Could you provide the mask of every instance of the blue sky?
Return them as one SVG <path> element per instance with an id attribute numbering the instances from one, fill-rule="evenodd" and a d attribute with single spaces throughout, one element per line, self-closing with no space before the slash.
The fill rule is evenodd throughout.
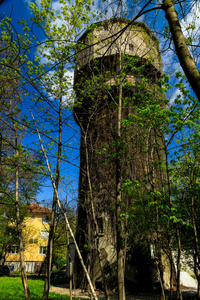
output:
<path id="1" fill-rule="evenodd" d="M 74 164 L 64 163 L 62 166 L 62 174 L 68 178 L 69 183 L 68 188 L 62 187 L 62 197 L 64 198 L 68 197 L 69 201 L 73 197 L 77 197 L 77 192 L 75 191 L 78 187 L 78 182 L 79 168 L 74 166 L 79 164 L 79 151 L 78 153 L 80 135 L 75 133 L 69 126 L 65 126 L 64 140 L 69 140 L 68 142 L 69 146 L 66 152 L 67 156 L 67 160 L 72 162 Z M 31 1 L 25 0 L 5 0 L 3 4 L 0 6 L 0 10 L 1 16 L 4 11 L 5 15 L 12 18 L 13 25 L 15 26 L 16 30 L 21 30 L 21 26 L 17 23 L 19 19 L 24 18 L 28 21 L 30 17 L 29 2 Z M 163 55 L 163 66 L 166 73 L 170 72 L 174 73 L 174 69 L 179 70 L 180 68 L 179 63 L 175 63 L 174 58 L 174 53 L 169 51 Z M 51 183 L 47 181 L 42 189 L 42 191 L 37 197 L 39 201 L 52 199 L 53 189 L 52 191 Z M 158 14 L 157 21 L 158 22 L 154 22 L 152 17 L 154 13 L 152 13 L 147 17 L 141 17 L 140 20 L 147 22 L 150 27 L 156 25 L 158 30 L 162 24 L 162 15 Z M 184 30 L 188 24 L 193 22 L 193 17 L 194 13 L 190 13 L 185 20 L 182 20 L 182 25 Z M 65 116 L 70 118 L 70 126 L 75 127 L 76 131 L 79 131 L 78 127 L 75 125 L 71 117 L 72 113 L 71 111 L 67 111 Z M 175 88 L 170 92 L 171 102 L 173 102 L 179 91 Z M 24 142 L 29 144 L 37 140 L 36 136 L 32 137 L 26 136 Z M 132 18 L 132 16 L 141 8 L 138 6 L 136 6 L 131 9 L 131 13 L 129 13 L 128 17 Z M 106 18 L 109 18 L 113 12 L 110 8 L 107 13 Z M 101 1 L 95 1 L 94 9 L 98 9 L 98 3 Z M 59 7 L 59 1 L 55 1 L 55 7 Z M 38 31 L 37 34 L 42 38 L 41 32 Z M 128 1 L 130 5 L 133 1 Z M 30 114 L 27 110 L 25 114 Z M 26 98 L 27 103 L 30 101 Z M 105 2 L 104 5 L 105 6 L 107 2 Z"/>
<path id="2" fill-rule="evenodd" d="M 0 7 L 0 13 L 5 12 L 5 15 L 9 17 L 11 16 L 14 24 L 17 24 L 20 18 L 25 18 L 29 17 L 29 5 L 27 1 L 21 0 L 5 0 L 1 6 Z"/>
<path id="3" fill-rule="evenodd" d="M 67 162 L 64 162 L 61 167 L 61 175 L 66 177 L 66 184 L 62 183 L 60 191 L 62 190 L 62 198 L 70 200 L 77 198 L 78 179 L 79 173 L 79 167 L 78 169 L 79 161 L 79 142 L 80 136 L 78 133 L 79 129 L 73 120 L 72 110 L 67 110 L 64 114 L 70 126 L 65 126 L 63 137 L 63 143 L 67 142 L 68 146 L 65 153 Z M 12 23 L 19 34 L 22 26 L 17 22 L 23 18 L 28 21 L 30 17 L 29 5 L 28 1 L 22 0 L 5 0 L 3 4 L 0 7 L 0 14 L 5 13 L 5 16 L 12 18 Z M 52 186 L 50 181 L 45 181 L 41 191 L 36 198 L 41 202 L 43 201 L 47 202 L 52 199 L 53 191 Z M 31 136 L 27 134 L 22 142 L 28 146 L 36 147 L 32 144 L 37 142 L 37 135 L 31 135 Z M 30 114 L 28 110 L 29 101 L 28 97 L 25 97 L 25 105 L 23 109 L 22 113 L 30 117 Z M 37 30 L 38 37 L 42 39 L 41 33 Z M 35 115 L 36 120 L 38 115 Z M 72 164 L 68 163 L 69 160 Z M 74 128 L 75 130 L 71 129 Z M 74 166 L 77 165 L 77 167 Z"/>

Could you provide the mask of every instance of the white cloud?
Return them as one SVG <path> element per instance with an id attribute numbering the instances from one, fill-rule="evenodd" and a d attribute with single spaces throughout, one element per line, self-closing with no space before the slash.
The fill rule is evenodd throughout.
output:
<path id="1" fill-rule="evenodd" d="M 61 11 L 62 5 L 64 5 L 59 2 L 59 1 L 55 1 L 54 3 L 53 1 L 52 8 L 53 9 L 58 13 L 62 12 Z"/>
<path id="2" fill-rule="evenodd" d="M 59 99 L 61 94 L 61 88 L 59 83 L 57 83 L 59 80 L 57 76 L 56 78 L 55 72 L 52 70 L 47 73 L 45 79 L 44 77 L 43 85 L 46 86 L 45 91 L 47 94 L 49 99 L 54 100 Z M 69 69 L 68 71 L 67 68 L 64 72 L 64 77 L 62 81 L 62 97 L 63 103 L 65 106 L 69 106 L 71 104 L 72 100 L 73 81 L 74 79 L 74 71 Z"/>
<path id="3" fill-rule="evenodd" d="M 179 95 L 181 95 L 181 100 L 182 98 L 182 96 L 179 89 L 177 88 L 173 94 L 170 98 L 170 105 L 173 105 L 174 103 L 174 102 Z"/>
<path id="4" fill-rule="evenodd" d="M 181 23 L 182 29 L 186 35 L 188 35 L 192 32 L 196 34 L 198 32 L 200 25 L 200 17 L 199 19 L 200 13 L 200 8 L 198 2 L 198 0 L 193 6 L 190 13 L 187 14 L 185 18 L 181 20 Z M 190 24 L 195 25 L 196 28 L 194 30 L 188 31 L 186 29 L 189 25 Z"/>
<path id="5" fill-rule="evenodd" d="M 112 17 L 126 17 L 128 12 L 128 0 L 124 0 L 117 2 L 117 1 L 115 2 L 111 0 L 109 0 L 104 2 L 102 1 L 95 1 L 95 4 L 94 9 L 100 13 L 100 19 L 102 20 L 109 19 Z M 118 4 L 120 3 L 121 5 L 119 6 Z"/>
<path id="6" fill-rule="evenodd" d="M 196 1 L 192 8 L 190 13 L 188 14 L 187 14 L 186 18 L 182 19 L 181 21 L 181 25 L 185 38 L 187 38 L 190 42 L 190 39 L 192 39 L 191 42 L 192 45 L 199 45 L 200 37 L 200 10 L 199 1 Z M 196 63 L 199 63 L 199 55 L 197 55 L 199 52 L 199 50 L 192 46 L 192 47 L 189 46 L 190 51 Z"/>
<path id="7" fill-rule="evenodd" d="M 24 2 L 30 4 L 32 2 L 37 2 L 35 3 L 39 6 L 37 7 L 40 7 L 40 0 L 32 1 L 34 0 L 23 0 Z"/>

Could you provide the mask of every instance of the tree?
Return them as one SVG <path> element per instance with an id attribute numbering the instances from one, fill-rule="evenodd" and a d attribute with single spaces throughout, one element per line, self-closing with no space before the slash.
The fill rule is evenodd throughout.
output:
<path id="1" fill-rule="evenodd" d="M 61 153 L 63 145 L 62 138 L 62 125 L 68 119 L 62 119 L 62 112 L 67 100 L 63 98 L 66 96 L 68 87 L 70 86 L 68 78 L 66 75 L 68 68 L 72 68 L 72 64 L 69 59 L 73 54 L 75 47 L 75 39 L 81 27 L 80 20 L 86 23 L 88 22 L 89 2 L 84 4 L 84 8 L 79 0 L 75 5 L 70 5 L 61 4 L 61 13 L 57 19 L 63 19 L 65 23 L 56 29 L 55 23 L 56 13 L 51 10 L 51 4 L 47 1 L 41 1 L 41 11 L 35 4 L 31 4 L 33 15 L 32 21 L 39 27 L 44 29 L 45 45 L 38 48 L 39 53 L 43 56 L 44 59 L 49 58 L 52 66 L 40 63 L 40 58 L 37 54 L 32 60 L 29 49 L 33 44 L 33 39 L 37 44 L 37 40 L 27 25 L 25 20 L 21 20 L 24 32 L 23 36 L 13 32 L 11 28 L 11 20 L 7 18 L 3 19 L 1 26 L 5 31 L 2 30 L 2 40 L 7 42 L 18 58 L 20 69 L 15 66 L 10 66 L 8 60 L 2 60 L 1 64 L 3 68 L 8 68 L 11 75 L 13 68 L 13 73 L 17 74 L 21 85 L 25 88 L 28 86 L 29 91 L 26 92 L 26 96 L 34 95 L 36 106 L 43 113 L 45 110 L 52 118 L 52 114 L 48 113 L 49 110 L 58 116 L 58 130 L 59 134 L 57 143 L 55 133 L 52 139 L 48 134 L 55 131 L 52 129 L 49 131 L 40 130 L 47 139 L 49 139 L 58 146 L 58 153 L 56 157 L 57 161 L 57 165 L 55 171 L 55 176 L 56 186 L 54 186 L 54 197 L 52 218 L 48 251 L 48 257 L 49 261 L 45 283 L 44 298 L 48 298 L 50 273 L 51 268 L 53 233 L 55 221 L 55 213 L 56 203 L 58 196 L 58 186 L 60 179 L 60 173 Z M 32 130 L 31 124 L 24 115 L 23 125 Z M 57 106 L 57 98 L 59 101 L 58 109 L 52 106 L 52 101 L 52 97 Z M 47 106 L 37 105 L 41 99 L 46 102 Z M 53 73 L 48 73 L 47 66 L 55 70 Z M 63 29 L 66 34 L 66 39 L 63 40 Z M 70 9 L 71 16 L 68 15 Z M 80 16 L 79 20 L 76 16 Z M 42 111 L 43 107 L 46 109 Z M 32 91 L 30 88 L 32 85 Z"/>
<path id="2" fill-rule="evenodd" d="M 80 17 L 79 19 L 85 21 L 87 17 L 90 5 L 86 5 L 85 15 L 78 5 L 72 7 L 64 5 L 62 12 L 67 20 L 72 26 L 72 30 L 69 34 L 69 28 L 64 27 L 56 28 L 54 22 L 56 17 L 54 12 L 51 9 L 51 5 L 46 1 L 42 1 L 41 11 L 32 3 L 32 7 L 34 14 L 34 21 L 37 26 L 44 29 L 45 33 L 45 46 L 39 48 L 40 55 L 44 58 L 50 60 L 49 65 L 41 64 L 38 56 L 32 60 L 26 56 L 30 47 L 32 42 L 30 38 L 23 37 L 21 45 L 20 43 L 21 36 L 14 40 L 13 35 L 9 35 L 2 33 L 4 39 L 13 50 L 15 57 L 19 57 L 19 65 L 23 68 L 24 72 L 15 65 L 11 64 L 9 59 L 1 61 L 1 65 L 8 71 L 8 80 L 13 77 L 20 78 L 21 82 L 31 84 L 33 88 L 37 93 L 37 96 L 34 95 L 35 103 L 39 110 L 43 110 L 42 112 L 48 113 L 49 109 L 52 109 L 48 116 L 52 118 L 53 114 L 56 112 L 59 129 L 59 139 L 56 143 L 53 131 L 45 130 L 40 127 L 40 132 L 58 147 L 57 160 L 57 164 L 55 168 L 54 178 L 55 182 L 54 193 L 54 208 L 58 197 L 58 188 L 60 177 L 60 167 L 62 147 L 62 130 L 61 125 L 63 122 L 62 116 L 63 108 L 63 95 L 67 93 L 68 88 L 65 79 L 66 62 L 70 63 L 70 58 L 74 53 L 76 47 L 71 40 L 76 34 L 76 27 L 80 29 L 79 22 L 73 14 L 75 10 Z M 137 189 L 137 182 L 131 181 L 130 185 L 134 186 L 134 193 L 138 195 L 140 202 L 146 198 L 149 205 L 148 209 L 145 213 L 150 213 L 158 219 L 154 229 L 157 235 L 154 242 L 157 244 L 157 251 L 160 256 L 162 248 L 160 240 L 162 230 L 159 229 L 164 222 L 167 226 L 169 237 L 168 241 L 171 242 L 171 237 L 174 233 L 170 232 L 170 229 L 174 228 L 175 218 L 175 214 L 171 212 L 173 208 L 169 176 L 170 175 L 168 147 L 171 143 L 174 137 L 180 130 L 184 126 L 185 122 L 193 111 L 195 104 L 185 116 L 183 109 L 180 113 L 181 117 L 176 119 L 177 111 L 176 112 L 177 105 L 171 112 L 171 116 L 169 112 L 165 113 L 164 109 L 160 106 L 157 114 L 155 113 L 158 103 L 154 103 L 155 107 L 150 105 L 146 108 L 146 104 L 152 96 L 145 98 L 143 92 L 140 91 L 134 94 L 131 92 L 130 99 L 135 100 L 138 96 L 142 101 L 141 109 L 134 108 L 141 117 L 141 123 L 146 129 L 139 131 L 140 120 L 135 118 L 134 112 L 128 120 L 129 124 L 133 125 L 133 129 L 146 135 L 146 130 L 153 131 L 147 115 L 147 112 L 153 115 L 154 127 L 155 133 L 150 140 L 149 144 L 145 146 L 145 139 L 140 138 L 138 142 L 138 148 L 148 148 L 141 151 L 141 157 L 147 153 L 146 158 L 147 163 L 144 165 L 147 170 L 143 179 L 148 179 L 148 183 L 150 187 L 144 185 L 140 182 L 138 184 L 143 186 L 141 190 L 143 194 L 142 198 Z M 92 100 L 93 102 L 91 109 L 95 109 L 95 113 L 99 113 L 99 104 L 100 94 L 96 95 L 98 90 L 101 94 L 105 92 L 111 97 L 106 99 L 105 107 L 111 99 L 113 106 L 105 110 L 106 115 L 114 111 L 118 111 L 117 117 L 118 121 L 118 131 L 114 133 L 113 144 L 109 142 L 109 148 L 105 142 L 101 150 L 94 147 L 90 150 L 88 146 L 90 137 L 85 130 L 83 137 L 85 146 L 93 155 L 92 159 L 89 163 L 100 165 L 96 155 L 95 151 L 106 153 L 105 157 L 102 158 L 102 154 L 99 154 L 104 162 L 108 162 L 108 168 L 110 163 L 116 166 L 116 174 L 111 178 L 110 183 L 114 180 L 117 187 L 115 193 L 108 196 L 116 200 L 115 204 L 118 212 L 115 216 L 115 220 L 117 225 L 116 229 L 118 232 L 118 254 L 122 253 L 121 258 L 121 270 L 125 269 L 122 266 L 125 255 L 122 248 L 119 244 L 123 241 L 126 241 L 126 232 L 121 229 L 126 229 L 127 216 L 127 209 L 129 202 L 129 198 L 122 201 L 122 193 L 124 179 L 130 178 L 122 170 L 126 169 L 129 160 L 122 163 L 123 152 L 128 149 L 124 145 L 124 141 L 122 137 L 126 136 L 126 127 L 128 123 L 121 126 L 121 92 L 124 88 L 123 67 L 118 69 L 115 75 L 108 72 L 107 76 L 112 75 L 117 87 L 115 91 L 110 84 L 105 83 L 106 76 L 102 76 L 97 77 L 95 72 L 100 73 L 100 70 L 95 70 L 94 65 L 99 63 L 98 60 L 89 66 L 93 73 L 93 85 L 92 89 L 89 81 L 85 81 L 81 84 L 88 84 L 86 91 L 82 89 L 82 93 L 87 93 L 89 98 L 93 92 L 95 96 Z M 171 21 L 172 14 L 176 15 L 173 9 L 175 5 L 170 1 L 163 1 L 163 4 L 157 3 L 157 9 L 161 9 L 165 10 L 167 17 L 169 21 L 174 40 L 178 40 L 178 37 L 184 37 L 180 33 L 180 27 L 177 20 L 179 35 L 176 35 L 177 29 Z M 162 122 L 160 123 L 163 113 L 166 121 L 167 117 L 174 117 L 175 121 L 175 125 L 171 127 L 171 138 L 166 145 L 163 136 L 167 131 L 162 130 Z M 102 189 L 98 185 L 96 181 L 93 187 L 90 183 L 89 192 L 86 196 L 88 203 L 93 203 L 94 198 L 101 199 L 96 193 L 95 189 L 101 193 Z M 150 13 L 154 12 L 156 4 L 149 0 L 136 15 L 136 19 L 144 13 Z M 97 221 L 99 210 L 95 207 L 95 216 L 93 208 L 90 212 L 93 220 L 91 227 L 94 226 L 96 231 L 94 243 L 97 244 L 98 234 Z M 49 278 L 51 262 L 48 265 L 45 288 L 46 291 L 44 297 L 48 297 Z M 194 72 L 188 68 L 187 62 L 185 65 L 185 57 L 180 53 L 180 60 L 185 67 L 186 72 L 189 69 L 187 74 L 189 78 Z M 162 146 L 164 147 L 165 159 L 161 156 L 158 160 L 160 164 L 156 165 L 153 157 L 157 156 Z M 160 182 L 162 182 L 162 192 L 157 188 L 156 179 L 158 172 L 160 177 Z M 88 173 L 86 169 L 86 187 L 93 176 L 92 172 Z M 111 34 L 111 48 L 118 34 L 115 32 Z M 160 215 L 168 209 L 171 213 L 166 213 L 167 217 L 166 223 Z M 198 88 L 198 74 L 193 76 L 195 84 L 194 90 Z M 10 20 L 3 20 L 2 25 L 8 30 Z M 26 34 L 31 33 L 23 20 L 24 29 Z M 130 25 L 128 22 L 127 26 L 124 26 L 119 33 L 123 33 Z M 53 223 L 55 218 L 52 215 L 52 225 L 51 238 L 53 235 Z M 70 10 L 72 14 L 72 19 L 67 14 L 66 9 Z M 89 126 L 93 125 L 92 114 L 90 114 L 90 122 Z M 121 300 L 124 296 L 123 288 L 121 288 Z M 55 110 L 52 104 L 52 98 L 56 106 L 59 103 Z M 179 48 L 179 44 L 177 41 L 177 53 L 181 52 Z M 63 29 L 66 34 L 66 37 L 63 42 Z M 166 210 L 162 208 L 163 202 L 167 206 Z M 143 174 L 137 178 L 141 182 Z M 186 51 L 187 45 L 183 44 L 184 51 Z M 176 226 L 176 232 L 178 238 L 179 231 Z M 48 71 L 55 69 L 54 74 Z M 58 15 L 58 19 L 62 20 L 62 16 Z M 80 51 L 83 52 L 84 42 Z M 120 56 L 119 61 L 124 63 Z M 26 122 L 27 128 L 31 126 Z M 99 39 L 93 43 L 99 43 Z M 51 245 L 48 253 L 51 253 Z M 50 262 L 52 256 L 48 256 Z M 115 100 L 114 94 L 118 95 Z M 93 100 L 96 96 L 97 102 Z M 125 219 L 123 219 L 123 212 L 125 215 Z M 124 276 L 122 271 L 122 282 Z M 42 105 L 39 104 L 42 98 Z M 127 137 L 126 142 L 130 143 Z M 164 177 L 167 172 L 167 179 Z M 101 49 L 101 43 L 99 48 L 99 52 Z M 112 62 L 107 62 L 109 66 Z M 131 68 L 135 68 L 134 63 Z M 67 65 L 69 71 L 71 67 Z M 94 87 L 98 89 L 94 92 Z M 121 208 L 125 203 L 125 208 Z M 118 65 L 116 61 L 113 64 Z M 157 93 L 154 90 L 153 95 Z M 166 170 L 163 170 L 165 164 Z M 105 190 L 107 194 L 109 189 Z M 51 244 L 52 238 L 49 239 Z M 106 63 L 103 67 L 107 67 Z M 156 127 L 160 128 L 156 131 Z M 95 135 L 95 131 L 91 134 Z M 141 211 L 140 207 L 137 211 Z M 102 79 L 101 87 L 99 88 Z M 147 224 L 143 226 L 146 228 Z M 162 272 L 160 267 L 160 274 Z M 82 106 L 87 109 L 89 108 Z"/>
<path id="3" fill-rule="evenodd" d="M 1 69 L 1 80 L 3 84 L 1 91 L 1 101 L 2 105 L 1 116 L 1 130 L 5 129 L 4 134 L 0 134 L 2 138 L 1 143 L 1 178 L 4 173 L 10 174 L 11 180 L 5 177 L 1 182 L 1 195 L 6 195 L 5 199 L 9 202 L 4 204 L 12 205 L 15 209 L 15 215 L 14 219 L 16 222 L 16 231 L 18 239 L 17 243 L 19 247 L 21 272 L 25 295 L 25 299 L 30 299 L 30 293 L 26 273 L 24 258 L 24 251 L 21 222 L 22 218 L 20 208 L 24 200 L 29 200 L 28 194 L 28 185 L 26 185 L 25 194 L 21 194 L 21 200 L 19 199 L 20 191 L 20 184 L 27 183 L 29 181 L 23 177 L 25 177 L 28 169 L 28 165 L 25 159 L 27 157 L 26 152 L 21 145 L 22 136 L 24 135 L 23 128 L 18 125 L 18 121 L 20 120 L 20 112 L 19 105 L 21 101 L 19 83 L 20 79 L 15 68 L 18 69 L 18 60 L 16 60 L 15 51 L 2 37 L 3 41 L 1 44 L 2 48 L 1 54 L 3 65 Z M 4 154 L 4 160 L 2 160 L 2 154 L 5 149 L 10 151 L 5 153 Z M 10 224 L 7 222 L 7 227 L 14 222 L 9 218 Z M 2 147 L 2 143 L 6 145 L 6 147 Z M 24 179 L 22 183 L 20 177 Z M 34 190 L 34 180 L 32 186 Z M 31 180 L 33 180 L 33 176 L 31 176 Z M 5 213 L 6 216 L 8 209 Z"/>
<path id="4" fill-rule="evenodd" d="M 54 241 L 53 260 L 54 264 L 58 264 L 57 265 L 59 269 L 62 265 L 66 264 L 67 250 L 68 243 L 67 238 L 68 240 L 66 229 L 65 222 L 62 214 L 58 214 L 57 218 L 55 231 L 54 236 Z M 66 212 L 68 216 L 71 228 L 75 234 L 76 218 L 76 213 L 74 209 L 69 207 L 69 205 L 65 205 L 65 203 L 63 203 L 64 207 L 66 207 Z"/>
<path id="5" fill-rule="evenodd" d="M 82 2 L 78 2 L 74 5 L 62 3 L 60 7 L 61 14 L 56 17 L 62 21 L 62 26 L 56 25 L 55 26 L 56 14 L 51 7 L 52 4 L 47 1 L 42 1 L 40 10 L 35 4 L 31 3 L 32 12 L 34 16 L 32 20 L 34 21 L 36 25 L 41 26 L 44 30 L 45 45 L 39 47 L 38 50 L 41 56 L 50 62 L 49 64 L 52 66 L 53 72 L 47 74 L 43 71 L 39 81 L 40 86 L 45 87 L 46 91 L 45 100 L 52 113 L 48 113 L 48 117 L 51 118 L 56 116 L 56 127 L 54 122 L 53 126 L 58 133 L 51 141 L 57 148 L 55 174 L 55 186 L 53 200 L 50 228 L 48 244 L 47 259 L 47 263 L 44 293 L 43 299 L 47 299 L 50 286 L 50 279 L 52 260 L 53 240 L 56 215 L 56 208 L 57 198 L 56 191 L 58 191 L 59 184 L 61 177 L 60 172 L 61 162 L 65 157 L 62 153 L 64 150 L 64 146 L 62 134 L 64 125 L 68 122 L 64 112 L 70 105 L 67 95 L 71 87 L 71 78 L 67 74 L 73 66 L 73 61 L 70 59 L 73 54 L 75 47 L 75 43 L 73 42 L 76 38 L 84 23 L 88 23 L 90 18 L 88 16 L 90 1 L 84 3 L 84 7 L 82 7 Z M 56 107 L 52 107 L 52 98 L 54 101 Z M 57 102 L 60 102 L 57 108 Z M 38 58 L 36 56 L 35 63 Z M 43 69 L 43 65 L 41 65 L 41 69 Z M 32 72 L 32 67 L 30 71 Z"/>
<path id="6" fill-rule="evenodd" d="M 181 152 L 177 156 L 176 164 L 174 160 L 172 162 L 172 191 L 175 202 L 178 208 L 179 216 L 180 231 L 182 242 L 183 248 L 186 253 L 193 256 L 194 265 L 194 272 L 198 282 L 198 299 L 200 299 L 200 288 L 199 269 L 198 265 L 199 257 L 199 224 L 197 216 L 199 212 L 199 202 L 198 198 L 199 188 L 199 149 L 198 151 L 199 143 L 198 139 L 199 131 L 199 121 L 197 116 L 199 109 L 199 105 L 195 112 L 193 119 L 193 125 L 190 131 L 185 139 L 187 142 L 181 145 Z M 187 239 L 189 235 L 191 238 Z"/>
<path id="7" fill-rule="evenodd" d="M 200 88 L 200 75 L 197 67 L 195 62 L 190 53 L 189 49 L 182 31 L 179 19 L 175 9 L 175 5 L 173 1 L 171 0 L 163 0 L 163 8 L 165 12 L 166 18 L 169 24 L 170 30 L 176 51 L 181 66 L 197 98 L 200 100 L 199 92 Z"/>
<path id="8" fill-rule="evenodd" d="M 199 99 L 200 78 L 198 68 L 198 56 L 199 58 L 198 49 L 198 39 L 194 39 L 191 33 L 193 31 L 198 33 L 198 23 L 196 15 L 196 10 L 198 10 L 199 2 L 194 0 L 193 2 L 187 1 L 182 7 L 182 2 L 169 0 L 157 1 L 148 0 L 148 2 L 140 1 L 132 1 L 133 6 L 129 3 L 124 3 L 120 1 L 113 5 L 114 8 L 112 13 L 121 16 L 131 16 L 133 22 L 142 17 L 144 18 L 151 30 L 156 32 L 160 37 L 165 39 L 163 46 L 164 46 L 163 51 L 171 50 L 171 42 L 173 41 L 176 53 L 180 64 L 197 98 Z M 186 18 L 189 13 L 193 15 L 190 19 L 192 20 L 187 26 L 185 31 L 186 33 L 184 37 L 181 23 Z M 131 25 L 131 23 L 119 32 L 115 34 L 115 39 L 119 38 L 122 33 Z M 106 12 L 110 11 L 110 5 L 103 10 Z M 158 27 L 156 24 L 156 19 L 158 19 Z M 165 21 L 167 20 L 168 26 Z"/>

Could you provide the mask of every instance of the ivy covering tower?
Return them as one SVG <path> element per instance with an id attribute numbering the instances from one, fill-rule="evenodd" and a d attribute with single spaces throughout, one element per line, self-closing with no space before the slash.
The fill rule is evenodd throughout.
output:
<path id="1" fill-rule="evenodd" d="M 161 76 L 161 61 L 158 40 L 143 22 L 135 22 L 130 24 L 130 20 L 117 18 L 93 24 L 79 39 L 77 52 L 74 84 L 77 97 L 74 108 L 74 115 L 77 123 L 81 129 L 79 193 L 77 232 L 77 240 L 82 251 L 94 284 L 102 280 L 102 276 L 106 279 L 113 275 L 117 277 L 124 277 L 125 267 L 125 250 L 127 238 L 127 207 L 133 202 L 124 188 L 124 183 L 128 181 L 140 181 L 145 178 L 148 185 L 149 161 L 159 161 L 159 155 L 153 148 L 154 132 L 153 127 L 149 129 L 141 129 L 137 126 L 126 126 L 125 120 L 129 119 L 130 115 L 134 116 L 134 107 L 140 106 L 140 99 L 136 85 L 140 84 L 142 77 L 148 78 L 148 92 L 146 88 L 142 90 L 140 85 L 140 95 L 148 93 L 156 95 L 158 88 L 157 83 Z M 126 277 L 132 281 L 136 281 L 134 273 L 127 268 Z M 78 282 L 80 286 L 84 277 L 80 275 L 81 271 L 77 263 Z M 145 153 L 144 148 L 149 149 Z M 125 31 L 128 24 L 130 25 Z"/>

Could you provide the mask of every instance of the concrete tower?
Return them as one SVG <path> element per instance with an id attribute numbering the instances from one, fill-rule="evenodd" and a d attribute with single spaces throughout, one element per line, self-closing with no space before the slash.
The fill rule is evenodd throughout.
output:
<path id="1" fill-rule="evenodd" d="M 151 89 L 155 89 L 156 83 L 161 74 L 161 60 L 158 41 L 145 24 L 141 22 L 136 22 L 123 31 L 130 21 L 118 18 L 93 24 L 81 37 L 78 42 L 79 48 L 77 52 L 75 78 L 74 82 L 77 98 L 74 108 L 74 115 L 77 123 L 81 129 L 79 196 L 77 231 L 77 240 L 82 251 L 84 259 L 89 269 L 94 284 L 101 281 L 101 275 L 95 242 L 100 248 L 104 269 L 107 276 L 115 273 L 116 265 L 116 228 L 115 204 L 117 191 L 116 182 L 116 149 L 118 110 L 118 100 L 121 92 L 122 99 L 132 99 L 135 91 L 134 85 L 140 79 L 134 68 L 128 67 L 130 60 L 137 58 L 136 67 L 145 66 L 143 72 L 150 80 Z M 130 132 L 122 129 L 122 142 L 120 160 L 121 167 L 120 174 L 121 184 L 127 179 L 140 180 L 147 172 L 147 165 L 148 155 L 144 155 L 142 149 L 146 140 L 141 141 L 141 132 L 136 128 L 132 128 Z M 129 105 L 129 100 L 125 100 L 122 106 L 122 120 L 126 119 L 132 111 L 133 104 Z M 92 209 L 93 205 L 99 230 L 99 238 L 96 237 Z M 134 282 L 134 271 L 129 271 L 127 277 Z M 122 195 L 123 203 L 127 204 L 127 195 Z M 81 275 L 81 269 L 77 263 L 77 273 Z M 138 105 L 137 96 L 134 105 Z M 146 64 L 148 59 L 151 63 Z"/>

